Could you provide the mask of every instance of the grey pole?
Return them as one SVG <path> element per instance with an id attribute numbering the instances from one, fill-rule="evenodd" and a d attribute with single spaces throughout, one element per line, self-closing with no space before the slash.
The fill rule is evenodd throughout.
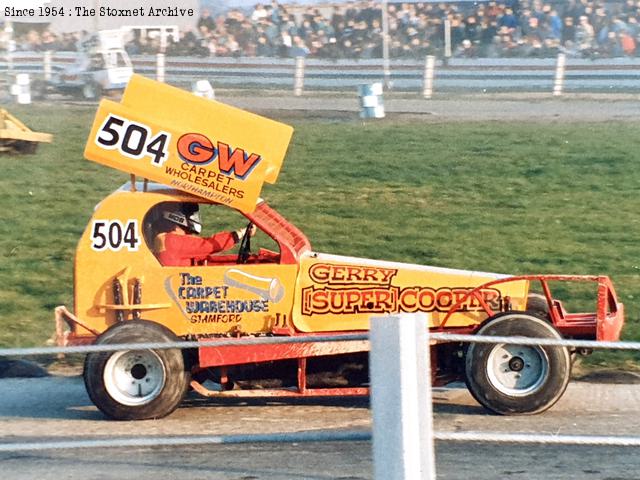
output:
<path id="1" fill-rule="evenodd" d="M 553 96 L 561 96 L 563 92 L 565 74 L 566 60 L 566 54 L 560 53 L 557 58 L 556 69 L 554 81 Z"/>
<path id="2" fill-rule="evenodd" d="M 423 96 L 426 100 L 432 98 L 433 91 L 433 87 L 435 71 L 435 56 L 431 55 L 427 55 L 425 63 L 425 68 L 423 82 Z"/>
<path id="3" fill-rule="evenodd" d="M 436 480 L 433 435 L 432 402 L 429 345 L 428 317 L 425 313 L 371 317 L 370 343 L 371 406 L 373 421 L 373 459 L 375 480 Z"/>
<path id="4" fill-rule="evenodd" d="M 384 84 L 386 89 L 391 89 L 390 70 L 389 45 L 389 29 L 388 8 L 388 4 L 387 0 L 382 0 L 382 19 L 383 41 L 383 68 Z"/>
<path id="5" fill-rule="evenodd" d="M 444 55 L 447 60 L 452 56 L 451 33 L 451 21 L 447 18 L 444 22 L 444 50 L 445 48 Z"/>
<path id="6" fill-rule="evenodd" d="M 304 84 L 304 78 L 305 56 L 297 56 L 295 62 L 294 85 L 294 96 L 301 96 L 303 92 Z"/>

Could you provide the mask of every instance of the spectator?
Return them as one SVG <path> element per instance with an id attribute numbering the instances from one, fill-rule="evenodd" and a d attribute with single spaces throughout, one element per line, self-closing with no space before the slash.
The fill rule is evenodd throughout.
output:
<path id="1" fill-rule="evenodd" d="M 449 25 L 452 50 L 457 55 L 504 56 L 553 56 L 560 49 L 571 55 L 602 56 L 638 55 L 637 43 L 640 38 L 640 0 L 493 0 L 486 2 L 388 3 L 388 30 L 391 56 L 421 58 L 428 53 L 439 55 L 444 54 L 445 22 Z M 319 8 L 297 5 L 287 6 L 272 0 L 268 3 L 256 3 L 254 7 L 245 11 L 235 8 L 215 17 L 205 8 L 194 26 L 195 30 L 181 32 L 179 41 L 171 43 L 167 49 L 167 55 L 240 56 L 289 56 L 294 53 L 323 58 L 374 58 L 382 56 L 382 12 L 380 3 L 373 0 L 363 0 Z M 75 50 L 77 41 L 82 35 L 56 35 L 47 30 L 41 31 L 32 30 L 16 37 L 19 50 Z M 158 42 L 135 38 L 125 45 L 130 54 L 155 54 L 159 49 Z"/>
<path id="2" fill-rule="evenodd" d="M 548 19 L 550 30 L 550 37 L 556 40 L 561 40 L 563 31 L 563 22 L 561 18 L 556 9 L 551 9 L 549 13 Z"/>
<path id="3" fill-rule="evenodd" d="M 199 29 L 204 26 L 209 32 L 215 32 L 215 23 L 213 18 L 212 18 L 209 10 L 205 8 L 202 12 L 202 14 L 197 23 L 196 27 Z"/>
<path id="4" fill-rule="evenodd" d="M 594 44 L 595 32 L 593 27 L 590 23 L 587 15 L 583 15 L 579 17 L 579 25 L 577 26 L 575 35 L 578 50 L 584 55 L 591 55 Z"/>
<path id="5" fill-rule="evenodd" d="M 566 46 L 567 44 L 574 45 L 576 38 L 576 29 L 573 17 L 569 16 L 564 18 L 564 24 L 561 39 L 561 43 Z"/>
<path id="6" fill-rule="evenodd" d="M 309 48 L 306 45 L 304 39 L 299 36 L 295 36 L 292 40 L 292 46 L 289 51 L 291 57 L 306 57 L 310 52 Z"/>
<path id="7" fill-rule="evenodd" d="M 518 20 L 514 14 L 512 8 L 506 8 L 503 13 L 499 18 L 498 25 L 500 27 L 507 27 L 509 30 L 514 31 L 518 28 L 519 24 Z"/>
<path id="8" fill-rule="evenodd" d="M 259 4 L 257 4 L 251 16 L 251 21 L 255 23 L 259 22 L 259 21 L 268 17 L 268 13 L 266 9 L 263 5 Z"/>

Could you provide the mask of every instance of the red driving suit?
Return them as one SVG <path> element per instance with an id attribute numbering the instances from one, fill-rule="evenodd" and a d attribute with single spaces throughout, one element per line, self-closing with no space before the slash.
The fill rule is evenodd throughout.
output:
<path id="1" fill-rule="evenodd" d="M 160 263 L 164 266 L 191 266 L 206 259 L 209 255 L 232 248 L 236 242 L 236 236 L 231 232 L 224 232 L 218 233 L 208 238 L 203 238 L 192 235 L 183 235 L 170 232 L 159 234 L 154 241 L 154 246 Z"/>

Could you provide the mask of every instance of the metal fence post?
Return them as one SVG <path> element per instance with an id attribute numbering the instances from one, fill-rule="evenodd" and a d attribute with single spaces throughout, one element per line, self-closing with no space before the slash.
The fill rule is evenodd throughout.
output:
<path id="1" fill-rule="evenodd" d="M 165 83 L 165 54 L 161 53 L 157 53 L 156 73 L 156 77 L 157 81 Z"/>
<path id="2" fill-rule="evenodd" d="M 16 75 L 16 83 L 12 87 L 15 92 L 16 100 L 18 104 L 31 104 L 31 96 L 30 79 L 29 74 L 20 73 Z"/>
<path id="3" fill-rule="evenodd" d="M 424 314 L 404 314 L 392 316 L 371 318 L 370 339 L 371 343 L 370 364 L 371 388 L 371 405 L 373 421 L 373 459 L 375 480 L 436 480 L 433 441 L 432 403 L 428 329 L 428 316 Z"/>
<path id="4" fill-rule="evenodd" d="M 451 31 L 451 21 L 448 17 L 444 22 L 444 56 L 447 61 L 452 55 Z"/>
<path id="5" fill-rule="evenodd" d="M 390 53 L 389 49 L 390 45 L 389 25 L 388 4 L 388 0 L 382 0 L 382 18 L 383 62 L 383 70 L 384 84 L 385 88 L 389 90 L 392 87 L 390 67 Z"/>
<path id="6" fill-rule="evenodd" d="M 51 80 L 52 74 L 52 51 L 50 50 L 46 50 L 48 51 L 45 51 L 43 60 L 44 66 L 43 64 L 44 72 L 44 80 L 48 82 L 49 81 Z"/>
<path id="7" fill-rule="evenodd" d="M 426 58 L 424 75 L 423 82 L 423 97 L 426 99 L 432 99 L 435 68 L 435 56 L 429 54 Z"/>
<path id="8" fill-rule="evenodd" d="M 563 53 L 558 54 L 556 68 L 554 84 L 553 93 L 554 96 L 560 96 L 563 92 L 565 71 L 566 59 L 566 55 Z"/>
<path id="9" fill-rule="evenodd" d="M 7 44 L 6 49 L 7 73 L 8 78 L 12 79 L 14 72 L 14 67 L 13 56 L 16 49 L 16 43 L 14 39 L 13 34 L 14 30 L 11 21 L 6 21 L 4 28 L 4 35 L 5 35 Z"/>
<path id="10" fill-rule="evenodd" d="M 294 96 L 301 96 L 303 91 L 304 83 L 304 79 L 305 57 L 301 56 L 296 57 L 294 80 Z"/>

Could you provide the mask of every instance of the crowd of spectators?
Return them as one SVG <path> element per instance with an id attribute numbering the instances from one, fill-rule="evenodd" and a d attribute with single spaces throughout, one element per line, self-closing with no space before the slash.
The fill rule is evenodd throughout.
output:
<path id="1" fill-rule="evenodd" d="M 640 56 L 640 0 L 503 0 L 480 2 L 404 3 L 388 3 L 389 54 L 393 58 L 423 58 L 427 54 L 446 55 L 445 29 L 449 29 L 451 55 L 459 57 L 551 57 L 561 51 L 573 56 L 592 57 Z M 166 55 L 287 57 L 304 56 L 320 58 L 377 58 L 383 55 L 383 29 L 381 3 L 371 0 L 303 7 L 284 5 L 272 0 L 270 4 L 259 4 L 247 11 L 234 9 L 214 17 L 205 8 L 193 31 L 181 31 L 179 39 L 170 41 L 166 47 Z M 19 40 L 20 47 L 27 50 L 72 50 L 80 34 L 55 35 L 46 30 L 40 34 L 31 31 Z M 157 53 L 160 49 L 160 41 L 138 37 L 130 40 L 126 47 L 131 54 Z"/>

